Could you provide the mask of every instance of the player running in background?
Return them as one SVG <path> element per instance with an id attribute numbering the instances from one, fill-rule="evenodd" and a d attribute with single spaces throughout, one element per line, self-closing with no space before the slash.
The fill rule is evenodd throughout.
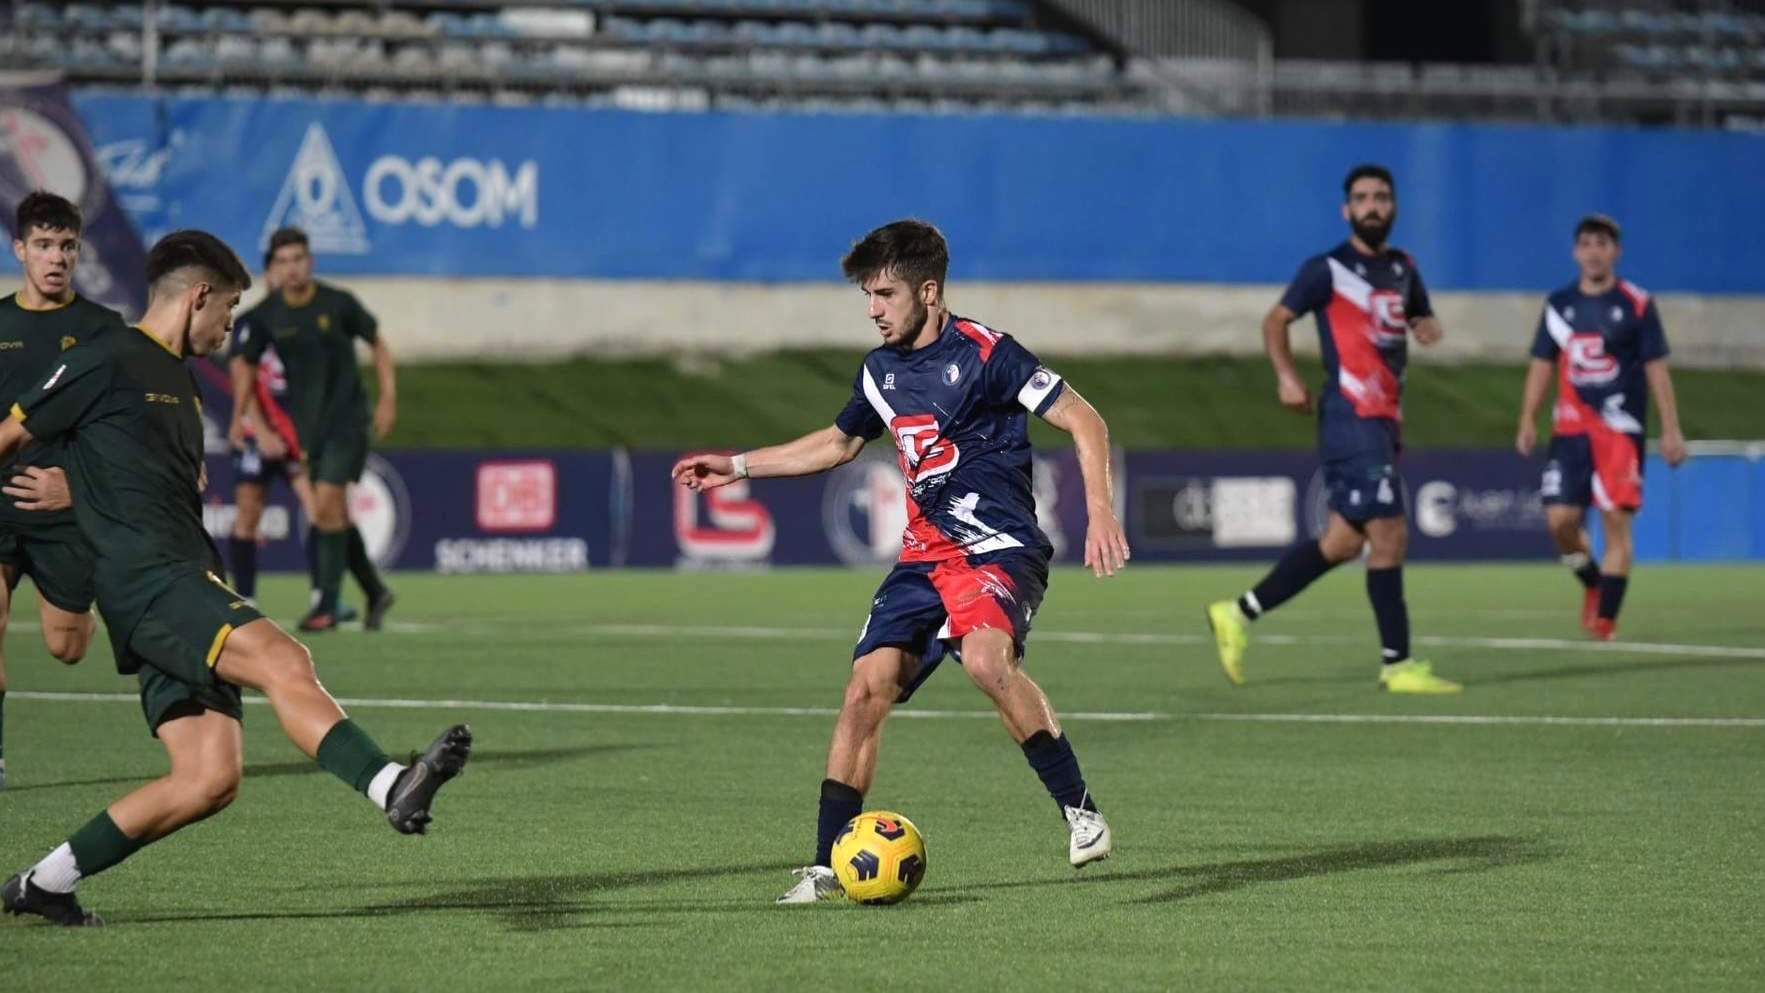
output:
<path id="1" fill-rule="evenodd" d="M 279 286 L 248 314 L 250 333 L 231 362 L 235 408 L 228 439 L 236 450 L 244 448 L 245 420 L 255 412 L 257 367 L 266 349 L 273 345 L 282 362 L 287 382 L 286 405 L 305 450 L 313 487 L 313 525 L 317 533 L 314 552 L 320 596 L 300 623 L 301 631 L 328 631 L 337 625 L 342 573 L 347 566 L 361 584 L 367 599 L 363 627 L 377 631 L 395 600 L 370 560 L 362 537 L 348 517 L 347 487 L 361 476 L 369 452 L 369 416 L 354 347 L 357 338 L 371 345 L 380 392 L 371 425 L 375 438 L 385 438 L 396 420 L 396 380 L 393 359 L 374 318 L 350 293 L 315 280 L 307 236 L 297 228 L 282 228 L 272 234 L 268 249 Z"/>
<path id="2" fill-rule="evenodd" d="M 308 523 L 305 547 L 313 605 L 320 597 L 316 558 L 317 530 L 310 524 L 314 519 L 314 497 L 296 427 L 280 402 L 287 392 L 286 372 L 272 345 L 268 345 L 256 365 L 254 408 L 244 416 L 245 439 L 242 446 L 233 450 L 236 512 L 229 544 L 229 558 L 234 586 L 248 598 L 255 598 L 260 525 L 269 484 L 279 478 L 287 480 Z M 253 338 L 256 307 L 239 316 L 229 347 L 229 361 L 239 355 L 246 342 Z M 272 295 L 280 285 L 272 252 L 266 251 L 264 260 L 266 288 Z M 357 619 L 354 610 L 340 601 L 336 618 L 341 623 Z M 259 421 L 268 426 L 268 431 L 261 430 Z"/>
<path id="3" fill-rule="evenodd" d="M 471 731 L 462 724 L 448 729 L 409 767 L 394 763 L 342 710 L 318 682 L 309 653 L 215 576 L 219 556 L 204 528 L 200 492 L 204 433 L 196 384 L 184 359 L 211 353 L 224 343 L 239 295 L 251 280 L 229 247 L 203 231 L 167 234 L 148 254 L 149 310 L 136 328 L 115 329 L 65 353 L 43 379 L 19 399 L 0 428 L 0 457 L 36 442 L 65 440 L 75 516 L 96 555 L 95 586 L 120 672 L 138 675 L 143 713 L 170 758 L 170 773 L 117 800 L 39 862 L 0 886 L 0 904 L 9 913 L 39 915 L 64 926 L 98 924 L 73 895 L 76 883 L 124 860 L 135 851 L 227 806 L 237 794 L 242 768 L 241 686 L 264 693 L 286 736 L 304 753 L 370 799 L 401 834 L 424 832 L 436 791 L 462 769 L 470 751 Z"/>
<path id="4" fill-rule="evenodd" d="M 12 594 L 22 576 L 30 575 L 37 588 L 42 635 L 50 654 L 66 664 L 79 662 L 93 635 L 93 554 L 68 509 L 48 510 L 42 507 L 66 505 L 65 454 L 60 445 L 31 446 L 0 468 L 0 478 L 9 480 L 0 510 L 0 638 L 10 616 Z M 75 294 L 73 279 L 81 247 L 82 218 L 77 206 L 62 197 L 39 191 L 25 196 L 16 209 L 12 248 L 25 273 L 20 290 L 0 300 L 0 410 L 8 409 L 22 395 L 45 378 L 66 349 L 124 323 L 120 314 Z M 4 738 L 5 658 L 0 650 L 0 789 L 6 785 Z M 48 497 L 49 490 L 60 492 L 58 500 Z"/>
<path id="5" fill-rule="evenodd" d="M 868 441 L 890 433 L 909 487 L 901 560 L 879 588 L 856 646 L 845 696 L 834 730 L 821 791 L 815 856 L 779 903 L 808 903 L 842 894 L 831 866 L 831 848 L 839 830 L 860 811 L 875 774 L 883 723 L 894 705 L 908 699 L 948 654 L 954 654 L 971 680 L 993 701 L 1010 733 L 1060 809 L 1069 829 L 1069 860 L 1075 868 L 1109 855 L 1111 832 L 1089 792 L 1072 748 L 1043 692 L 1022 668 L 1025 640 L 1045 590 L 1052 547 L 1036 523 L 1026 413 L 1033 413 L 1074 436 L 1088 504 L 1085 562 L 1100 577 L 1120 569 L 1128 557 L 1127 541 L 1113 511 L 1106 423 L 1088 403 L 1013 338 L 949 313 L 944 296 L 949 253 L 942 235 L 930 224 L 903 219 L 872 231 L 842 260 L 843 273 L 862 289 L 883 343 L 864 358 L 849 401 L 833 425 L 793 441 L 734 456 L 694 455 L 677 462 L 672 475 L 683 486 L 699 491 L 754 478 L 810 475 L 853 460 Z"/>
<path id="6" fill-rule="evenodd" d="M 1541 491 L 1547 510 L 1547 526 L 1559 554 L 1584 587 L 1582 625 L 1597 640 L 1613 638 L 1633 556 L 1632 520 L 1641 506 L 1648 388 L 1654 395 L 1661 421 L 1660 454 L 1673 467 L 1687 457 L 1668 365 L 1668 346 L 1656 304 L 1647 292 L 1615 274 L 1621 251 L 1619 225 L 1609 217 L 1594 214 L 1581 220 L 1575 230 L 1573 256 L 1580 271 L 1579 280 L 1554 292 L 1547 299 L 1535 337 L 1521 403 L 1516 450 L 1531 457 L 1536 445 L 1536 414 L 1555 372 L 1557 395 Z M 1583 523 L 1590 503 L 1598 507 L 1605 541 L 1602 559 L 1595 565 Z"/>
<path id="7" fill-rule="evenodd" d="M 1444 336 L 1413 258 L 1386 244 L 1398 214 L 1395 186 L 1388 169 L 1371 164 L 1355 167 L 1345 179 L 1342 215 L 1352 228 L 1349 240 L 1304 263 L 1283 297 L 1266 315 L 1262 328 L 1266 350 L 1276 373 L 1278 400 L 1289 409 L 1309 413 L 1313 401 L 1293 362 L 1288 327 L 1303 314 L 1315 313 L 1326 377 L 1318 403 L 1320 452 L 1331 511 L 1323 535 L 1295 544 L 1257 585 L 1237 599 L 1210 603 L 1205 614 L 1216 638 L 1222 668 L 1231 683 L 1242 684 L 1249 623 L 1287 601 L 1337 565 L 1359 556 L 1367 547 L 1366 586 L 1381 642 L 1380 690 L 1408 693 L 1454 693 L 1462 687 L 1433 674 L 1430 662 L 1410 658 L 1410 633 L 1401 572 L 1407 549 L 1407 522 L 1402 480 L 1396 465 L 1401 448 L 1401 393 L 1410 333 L 1424 346 L 1438 342 Z"/>

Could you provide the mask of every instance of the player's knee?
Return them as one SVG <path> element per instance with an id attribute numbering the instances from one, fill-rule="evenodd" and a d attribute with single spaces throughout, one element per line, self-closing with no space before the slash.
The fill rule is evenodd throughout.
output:
<path id="1" fill-rule="evenodd" d="M 224 809 L 236 799 L 241 780 L 242 770 L 236 762 L 214 762 L 176 776 L 180 803 L 186 818 L 194 820 L 209 816 Z"/>
<path id="2" fill-rule="evenodd" d="M 1009 684 L 1016 670 L 1015 660 L 1008 646 L 1004 651 L 964 652 L 963 668 L 973 682 L 984 691 L 991 693 L 1002 692 Z"/>
<path id="3" fill-rule="evenodd" d="M 261 669 L 266 683 L 284 686 L 303 683 L 316 682 L 317 678 L 310 652 L 306 647 L 290 638 L 284 637 L 275 642 L 265 653 Z"/>

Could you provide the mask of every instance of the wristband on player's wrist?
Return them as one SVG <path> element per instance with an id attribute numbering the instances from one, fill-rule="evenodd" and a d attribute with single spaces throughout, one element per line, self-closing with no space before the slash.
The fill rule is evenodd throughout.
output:
<path id="1" fill-rule="evenodd" d="M 732 456 L 733 475 L 739 479 L 744 479 L 749 477 L 749 471 L 747 463 L 747 455 L 743 453 Z"/>

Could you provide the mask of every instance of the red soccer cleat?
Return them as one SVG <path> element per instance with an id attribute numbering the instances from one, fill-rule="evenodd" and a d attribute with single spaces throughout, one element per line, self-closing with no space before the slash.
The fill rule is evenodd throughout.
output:
<path id="1" fill-rule="evenodd" d="M 1593 623 L 1589 628 L 1589 633 L 1593 640 L 1600 641 L 1611 641 L 1615 639 L 1616 627 L 1614 619 L 1596 617 Z"/>
<path id="2" fill-rule="evenodd" d="M 1594 632 L 1597 621 L 1600 596 L 1598 586 L 1585 588 L 1581 620 L 1581 626 L 1589 633 Z"/>

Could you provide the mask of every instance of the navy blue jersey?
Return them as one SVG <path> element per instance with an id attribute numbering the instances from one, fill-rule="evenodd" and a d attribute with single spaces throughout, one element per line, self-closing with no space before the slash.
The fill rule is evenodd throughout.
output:
<path id="1" fill-rule="evenodd" d="M 1038 527 L 1032 487 L 1032 463 L 1027 431 L 1027 413 L 1045 414 L 1065 387 L 1060 377 L 1039 365 L 1037 358 L 1014 339 L 971 320 L 951 316 L 934 343 L 915 352 L 880 346 L 866 356 L 855 381 L 851 398 L 834 423 L 848 436 L 874 440 L 886 430 L 894 437 L 907 487 L 907 526 L 903 536 L 902 562 L 927 562 L 1027 548 L 1050 556 L 1053 548 Z"/>
<path id="2" fill-rule="evenodd" d="M 1550 294 L 1534 337 L 1532 356 L 1558 365 L 1558 395 L 1553 414 L 1554 435 L 1588 434 L 1606 430 L 1635 435 L 1646 433 L 1646 363 L 1669 355 L 1660 316 L 1649 293 L 1627 281 L 1617 279 L 1612 288 L 1594 297 L 1582 293 L 1577 282 Z"/>
<path id="3" fill-rule="evenodd" d="M 1414 260 L 1403 251 L 1390 247 L 1373 256 L 1365 255 L 1347 241 L 1303 263 L 1280 303 L 1296 315 L 1315 313 L 1326 377 L 1320 400 L 1320 416 L 1345 413 L 1360 417 L 1401 420 L 1401 391 L 1406 362 L 1409 321 L 1432 316 L 1431 302 Z"/>

